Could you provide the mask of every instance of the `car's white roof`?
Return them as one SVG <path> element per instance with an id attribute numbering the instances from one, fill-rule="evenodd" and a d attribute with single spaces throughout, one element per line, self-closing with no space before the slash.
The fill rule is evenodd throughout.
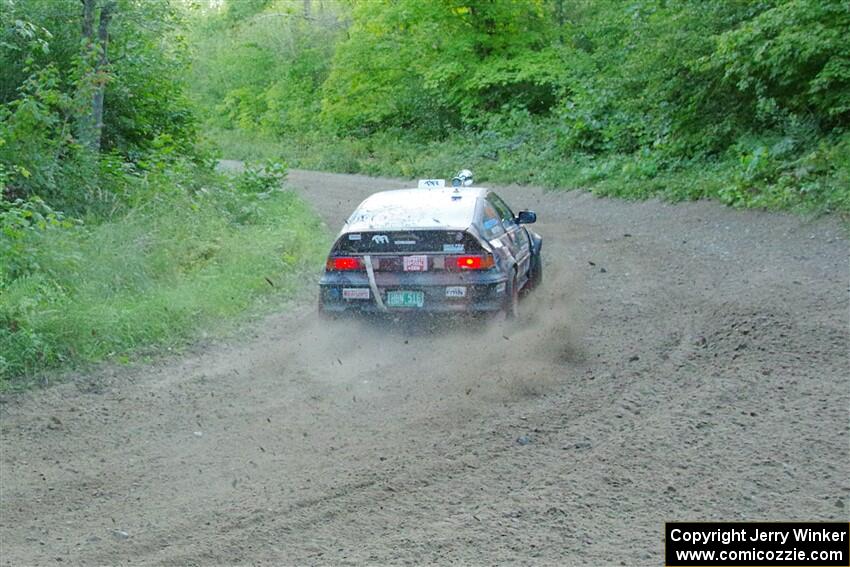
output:
<path id="1" fill-rule="evenodd" d="M 347 220 L 343 233 L 383 230 L 448 229 L 462 230 L 468 228 L 472 223 L 478 198 L 486 195 L 487 189 L 467 187 L 443 187 L 430 189 L 410 189 L 386 191 L 375 193 L 362 202 Z"/>

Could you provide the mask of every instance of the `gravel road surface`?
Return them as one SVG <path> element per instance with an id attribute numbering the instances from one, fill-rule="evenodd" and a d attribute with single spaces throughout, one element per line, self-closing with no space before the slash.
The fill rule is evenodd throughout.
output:
<path id="1" fill-rule="evenodd" d="M 848 349 L 850 274 L 848 238 L 836 218 L 809 220 L 783 214 L 731 210 L 712 203 L 627 202 L 598 199 L 584 192 L 550 193 L 531 188 L 505 187 L 500 192 L 512 205 L 537 210 L 545 257 L 545 285 L 522 303 L 520 326 L 508 328 L 500 322 L 426 326 L 318 322 L 312 294 L 232 338 L 145 365 L 103 367 L 60 385 L 0 399 L 0 565 L 435 564 L 661 565 L 665 520 L 847 520 L 850 515 L 850 355 Z M 333 232 L 361 199 L 375 190 L 409 186 L 410 182 L 293 170 L 289 182 L 314 205 Z"/>

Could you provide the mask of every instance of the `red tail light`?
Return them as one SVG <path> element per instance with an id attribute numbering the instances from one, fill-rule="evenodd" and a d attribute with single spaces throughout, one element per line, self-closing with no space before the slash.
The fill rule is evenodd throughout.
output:
<path id="1" fill-rule="evenodd" d="M 488 254 L 482 255 L 466 255 L 446 258 L 446 269 L 453 270 L 485 270 L 494 267 L 494 259 L 492 255 Z"/>
<path id="2" fill-rule="evenodd" d="M 328 258 L 326 265 L 326 270 L 331 271 L 361 270 L 365 267 L 361 258 L 357 257 L 334 257 L 332 258 Z"/>

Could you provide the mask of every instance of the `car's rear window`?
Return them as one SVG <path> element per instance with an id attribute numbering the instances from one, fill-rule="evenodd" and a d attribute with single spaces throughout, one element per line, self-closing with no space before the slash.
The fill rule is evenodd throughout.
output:
<path id="1" fill-rule="evenodd" d="M 386 253 L 426 252 L 445 253 L 461 253 L 481 250 L 481 246 L 473 236 L 465 231 L 425 230 L 416 231 L 386 231 L 346 233 L 339 237 L 332 251 L 339 253 L 369 253 L 373 254 Z"/>

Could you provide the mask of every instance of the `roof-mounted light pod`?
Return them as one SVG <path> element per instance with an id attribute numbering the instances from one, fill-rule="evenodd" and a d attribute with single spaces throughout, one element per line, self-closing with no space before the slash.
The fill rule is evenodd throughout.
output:
<path id="1" fill-rule="evenodd" d="M 471 171 L 466 169 L 462 169 L 452 180 L 452 187 L 471 186 L 473 182 L 473 175 Z"/>

